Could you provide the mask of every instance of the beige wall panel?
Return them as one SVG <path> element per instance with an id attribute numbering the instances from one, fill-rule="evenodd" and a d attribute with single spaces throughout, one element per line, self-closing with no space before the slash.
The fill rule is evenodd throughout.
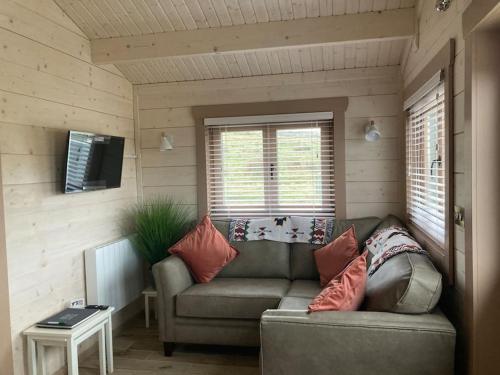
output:
<path id="1" fill-rule="evenodd" d="M 132 88 L 129 82 L 124 78 L 115 74 L 111 74 L 106 70 L 100 67 L 92 65 L 90 62 L 75 58 L 62 52 L 47 47 L 21 35 L 16 34 L 0 28 L 0 40 L 2 40 L 2 47 L 0 50 L 0 59 L 39 71 L 51 74 L 58 77 L 113 94 L 130 99 L 132 98 Z"/>
<path id="2" fill-rule="evenodd" d="M 365 127 L 369 124 L 370 120 L 374 120 L 381 133 L 381 138 L 398 138 L 401 134 L 401 126 L 402 118 L 394 116 L 390 117 L 379 117 L 376 116 L 372 117 L 361 117 L 347 118 L 345 125 L 345 139 L 364 139 L 365 135 Z"/>
<path id="3" fill-rule="evenodd" d="M 371 182 L 369 185 L 364 182 L 347 182 L 346 186 L 347 196 L 347 203 L 400 203 L 402 198 L 401 195 L 401 186 L 400 182 Z"/>
<path id="4" fill-rule="evenodd" d="M 192 166 L 188 166 L 184 167 L 180 166 L 181 167 L 171 167 L 149 168 L 143 168 L 143 182 L 144 186 L 170 186 L 187 185 L 196 186 L 196 167 Z"/>
<path id="5" fill-rule="evenodd" d="M 401 150 L 400 139 L 396 138 L 382 138 L 376 142 L 368 142 L 364 140 L 346 140 L 346 161 L 357 160 L 377 160 L 381 159 L 388 160 L 400 160 L 401 156 Z"/>
<path id="6" fill-rule="evenodd" d="M 47 100 L 72 106 L 84 108 L 128 118 L 134 118 L 130 104 L 130 99 L 118 96 L 110 93 L 54 76 L 50 74 L 8 62 L 2 62 L 2 68 L 0 71 L 0 86 L 6 91 L 24 95 L 42 97 Z"/>
<path id="7" fill-rule="evenodd" d="M 196 165 L 196 149 L 194 146 L 182 147 L 176 147 L 173 149 L 168 151 L 162 152 L 157 149 L 143 149 L 141 153 L 141 163 L 143 168 L 148 167 L 184 166 L 191 166 Z"/>
<path id="8" fill-rule="evenodd" d="M 382 218 L 390 214 L 401 216 L 401 203 L 385 203 L 349 203 L 347 206 L 347 218 L 357 218 L 370 216 L 374 216 Z"/>
<path id="9" fill-rule="evenodd" d="M 195 146 L 195 127 L 182 127 L 179 128 L 151 129 L 141 130 L 141 148 L 146 149 L 159 149 L 162 133 L 164 133 L 173 137 L 174 147 L 186 147 Z"/>
<path id="10" fill-rule="evenodd" d="M 11 322 L 10 336 L 14 347 L 14 375 L 25 375 L 24 341 L 21 334 L 25 328 L 66 306 L 70 299 L 85 296 L 83 250 L 120 238 L 123 232 L 122 225 L 126 210 L 137 201 L 135 159 L 128 157 L 124 160 L 122 188 L 81 194 L 65 195 L 61 193 L 61 173 L 68 129 L 126 137 L 125 154 L 135 155 L 132 95 L 132 85 L 112 66 L 97 67 L 91 64 L 89 57 L 90 43 L 52 0 L 4 0 L 0 6 L 0 58 L 3 62 L 0 72 L 0 156 L 3 169 L 3 200 L 6 215 L 5 219 Z M 52 374 L 64 365 L 64 353 L 59 349 L 48 351 L 48 373 Z"/>
<path id="11" fill-rule="evenodd" d="M 464 148 L 465 137 L 464 133 L 459 133 L 461 134 L 456 134 L 454 137 L 454 154 L 455 152 L 454 161 L 454 168 L 455 172 L 458 172 L 462 173 L 465 171 Z"/>
<path id="12" fill-rule="evenodd" d="M 160 196 L 167 196 L 172 198 L 176 200 L 182 204 L 193 205 L 197 204 L 197 186 L 161 186 L 159 187 L 144 187 L 144 198 L 148 199 Z"/>
<path id="13" fill-rule="evenodd" d="M 455 133 L 459 133 L 464 131 L 464 95 L 465 97 L 464 92 L 462 92 L 455 96 L 454 101 L 454 131 Z"/>
<path id="14" fill-rule="evenodd" d="M 0 92 L 0 121 L 4 122 L 42 127 L 64 129 L 85 129 L 90 132 L 103 133 L 124 136 L 128 138 L 134 138 L 133 124 L 133 120 L 75 107 L 73 107 L 45 100 L 43 98 L 31 97 L 5 92 Z"/>
<path id="15" fill-rule="evenodd" d="M 401 160 L 364 160 L 362 161 L 346 161 L 346 181 L 362 181 L 366 182 L 387 181 L 399 181 L 401 178 Z"/>
<path id="16" fill-rule="evenodd" d="M 139 117 L 141 124 L 141 129 L 158 128 L 193 126 L 195 125 L 195 120 L 192 115 L 191 107 L 183 107 L 179 108 L 164 108 L 148 110 L 139 110 Z"/>

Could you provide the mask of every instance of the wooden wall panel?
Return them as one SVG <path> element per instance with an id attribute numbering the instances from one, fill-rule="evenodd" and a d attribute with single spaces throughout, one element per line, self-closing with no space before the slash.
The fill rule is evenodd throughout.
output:
<path id="1" fill-rule="evenodd" d="M 98 67 L 91 64 L 89 56 L 90 42 L 52 0 L 4 0 L 0 6 L 0 37 L 2 41 L 0 77 L 0 160 L 2 167 L 3 205 L 5 209 L 6 248 L 10 302 L 11 333 L 3 338 L 11 337 L 14 350 L 14 375 L 25 374 L 25 345 L 21 333 L 25 328 L 66 306 L 70 299 L 85 296 L 83 253 L 85 249 L 105 243 L 120 237 L 124 210 L 137 201 L 137 191 L 135 161 L 135 141 L 131 84 L 114 67 Z M 66 134 L 69 129 L 122 136 L 127 137 L 122 188 L 82 194 L 66 195 L 61 194 L 61 172 L 65 150 Z M 48 374 L 62 366 L 64 357 L 61 350 L 50 350 Z M 0 373 L 13 373 L 2 366 Z"/>
<path id="2" fill-rule="evenodd" d="M 190 106 L 212 104 L 223 104 L 293 99 L 304 99 L 348 95 L 349 101 L 345 122 L 347 207 L 348 215 L 352 217 L 371 215 L 384 216 L 390 213 L 401 214 L 402 178 L 401 142 L 402 126 L 399 73 L 397 68 L 360 69 L 315 73 L 300 73 L 267 77 L 256 77 L 135 86 L 139 111 L 138 119 L 140 131 L 141 159 L 144 198 L 169 194 L 190 207 L 196 207 L 197 169 L 195 153 L 194 120 Z M 382 138 L 379 142 L 371 143 L 364 141 L 364 128 L 371 118 L 377 121 L 382 132 Z M 173 136 L 175 147 L 172 151 L 159 152 L 159 143 L 162 132 Z"/>
<path id="3" fill-rule="evenodd" d="M 465 78 L 464 67 L 465 45 L 462 33 L 462 14 L 470 1 L 453 1 L 449 9 L 445 12 L 436 12 L 431 2 L 420 0 L 417 5 L 417 12 L 419 16 L 420 27 L 419 40 L 419 48 L 408 46 L 406 55 L 403 59 L 403 67 L 402 72 L 405 85 L 409 84 L 437 53 L 452 37 L 456 41 L 454 79 L 454 139 L 455 155 L 454 159 L 455 205 L 465 207 L 467 199 L 467 195 L 471 195 L 471 183 L 464 178 L 464 160 L 468 157 L 464 153 L 466 141 L 470 143 L 471 139 L 465 139 L 464 130 L 464 96 Z M 455 225 L 455 285 L 446 295 L 445 300 L 449 314 L 459 331 L 459 339 L 457 355 L 460 372 L 464 367 L 463 362 L 465 357 L 463 335 L 465 331 L 464 302 L 465 285 L 466 281 L 465 276 L 465 233 L 464 228 Z"/>

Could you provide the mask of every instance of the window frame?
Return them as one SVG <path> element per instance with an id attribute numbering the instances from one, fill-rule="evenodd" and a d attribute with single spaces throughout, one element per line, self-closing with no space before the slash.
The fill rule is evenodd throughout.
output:
<path id="1" fill-rule="evenodd" d="M 307 129 L 313 128 L 310 124 L 316 122 L 315 120 L 307 120 L 305 124 L 295 123 L 266 123 L 251 125 L 228 125 L 226 132 L 261 131 L 263 139 L 271 141 L 271 145 L 263 148 L 262 156 L 264 171 L 264 192 L 262 208 L 264 212 L 268 211 L 270 207 L 279 207 L 279 196 L 273 196 L 273 190 L 271 180 L 273 180 L 270 170 L 264 167 L 273 165 L 277 166 L 276 173 L 280 171 L 277 152 L 276 151 L 279 143 L 277 134 L 280 130 Z M 336 183 L 335 176 L 335 129 L 334 119 L 329 120 L 319 120 L 323 124 L 317 126 L 320 131 L 321 143 L 321 155 L 326 154 L 333 161 L 333 165 L 322 165 L 321 172 L 322 170 L 321 187 L 333 187 L 335 196 L 335 187 Z M 222 132 L 219 126 L 215 126 L 215 129 L 207 129 L 205 137 L 208 138 L 208 143 L 214 145 L 214 143 L 220 144 Z M 282 205 L 282 212 L 276 208 L 276 216 L 288 215 L 289 209 L 294 205 Z M 328 137 L 331 144 L 332 149 L 324 150 L 323 137 Z M 330 195 L 324 191 L 322 195 L 322 200 L 326 201 L 330 200 Z M 222 162 L 220 161 L 210 166 L 213 168 L 221 168 Z M 336 199 L 332 216 L 336 218 Z M 306 208 L 314 209 L 315 205 L 300 206 Z M 279 177 L 274 177 L 276 178 L 279 186 Z M 218 208 L 225 208 L 221 204 Z M 325 122 L 331 122 L 326 126 Z M 333 132 L 329 130 L 331 125 Z M 323 203 L 320 207 L 326 207 Z M 322 172 L 327 172 L 325 176 Z M 318 215 L 323 216 L 320 212 Z"/>
<path id="2" fill-rule="evenodd" d="M 197 158 L 197 193 L 198 217 L 200 218 L 208 214 L 207 171 L 206 151 L 209 141 L 205 134 L 204 118 L 270 115 L 297 113 L 333 112 L 334 136 L 334 159 L 335 181 L 335 219 L 346 219 L 346 194 L 345 171 L 345 114 L 348 104 L 348 97 L 338 97 L 336 98 L 327 98 L 269 102 L 223 104 L 193 107 L 192 111 L 196 126 Z"/>
<path id="3" fill-rule="evenodd" d="M 435 75 L 438 71 L 442 70 L 444 86 L 444 114 L 445 118 L 444 125 L 445 147 L 444 158 L 447 162 L 445 166 L 445 219 L 445 242 L 443 246 L 438 243 L 429 235 L 419 227 L 411 222 L 408 216 L 407 197 L 407 172 L 406 168 L 407 142 L 407 135 L 405 129 L 405 154 L 405 168 L 404 188 L 405 192 L 404 207 L 405 223 L 414 237 L 427 249 L 438 267 L 447 277 L 449 286 L 453 284 L 454 280 L 454 222 L 453 218 L 454 206 L 454 133 L 453 129 L 454 101 L 453 81 L 455 49 L 455 42 L 453 38 L 446 44 L 417 76 L 404 90 L 403 100 L 407 100 L 417 93 L 419 89 Z M 410 119 L 408 110 L 405 114 L 405 123 Z"/>

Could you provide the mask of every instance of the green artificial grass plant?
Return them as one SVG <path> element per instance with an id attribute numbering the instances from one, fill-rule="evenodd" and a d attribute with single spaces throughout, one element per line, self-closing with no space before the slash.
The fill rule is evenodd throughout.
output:
<path id="1" fill-rule="evenodd" d="M 184 236 L 190 229 L 193 221 L 192 216 L 187 208 L 177 203 L 173 199 L 166 197 L 157 197 L 138 204 L 132 209 L 132 231 L 136 233 L 132 240 L 137 250 L 151 266 L 169 256 L 167 250 Z"/>

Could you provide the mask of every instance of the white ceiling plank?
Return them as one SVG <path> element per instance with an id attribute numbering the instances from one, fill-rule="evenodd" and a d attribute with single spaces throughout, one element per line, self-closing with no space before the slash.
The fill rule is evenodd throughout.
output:
<path id="1" fill-rule="evenodd" d="M 282 20 L 281 15 L 279 4 L 279 0 L 265 0 L 265 4 L 269 18 L 269 21 L 278 21 Z"/>
<path id="2" fill-rule="evenodd" d="M 397 9 L 401 7 L 401 0 L 388 0 L 387 3 L 386 9 Z"/>
<path id="3" fill-rule="evenodd" d="M 191 57 L 191 59 L 193 63 L 201 74 L 202 74 L 203 79 L 207 80 L 208 79 L 213 79 L 215 78 L 211 72 L 202 56 L 194 56 L 196 57 Z"/>
<path id="4" fill-rule="evenodd" d="M 180 70 L 177 67 L 172 60 L 173 59 L 165 59 L 161 61 L 163 62 L 163 64 L 168 68 L 174 77 L 176 81 L 184 81 L 186 80 L 184 76 Z"/>
<path id="5" fill-rule="evenodd" d="M 367 65 L 367 55 L 368 43 L 358 43 L 355 48 L 355 67 L 359 68 L 366 67 Z"/>
<path id="6" fill-rule="evenodd" d="M 251 0 L 251 4 L 253 5 L 253 9 L 255 13 L 256 18 L 256 22 L 269 22 L 270 19 L 265 0 Z"/>
<path id="7" fill-rule="evenodd" d="M 324 69 L 326 70 L 330 70 L 334 69 L 334 46 L 330 45 L 328 45 L 322 47 L 323 51 L 323 59 Z"/>
<path id="8" fill-rule="evenodd" d="M 119 8 L 121 9 L 116 9 L 116 13 L 120 18 L 125 20 L 127 28 L 132 36 L 138 32 L 135 30 L 141 30 L 139 31 L 142 35 L 154 32 L 152 28 L 149 24 L 141 15 L 136 6 L 131 0 L 123 0 L 119 2 L 119 3 L 115 0 L 109 4 L 114 8 L 112 9 Z"/>
<path id="9" fill-rule="evenodd" d="M 223 55 L 217 54 L 213 56 L 214 60 L 216 63 L 220 72 L 221 72 L 223 78 L 228 78 L 232 77 L 232 76 L 227 63 Z"/>
<path id="10" fill-rule="evenodd" d="M 171 25 L 167 27 L 169 27 L 166 31 L 164 29 L 158 20 L 153 13 L 152 9 L 147 4 L 148 0 L 143 0 L 139 1 L 135 1 L 134 3 L 141 17 L 145 20 L 146 24 L 150 26 L 154 33 L 158 33 L 167 31 L 171 31 L 173 29 Z M 114 9 L 119 7 L 115 6 Z"/>
<path id="11" fill-rule="evenodd" d="M 164 13 L 176 31 L 180 31 L 188 29 L 182 20 L 171 0 L 157 0 Z"/>
<path id="12" fill-rule="evenodd" d="M 334 68 L 337 69 L 345 69 L 345 45 L 342 44 L 334 46 Z"/>
<path id="13" fill-rule="evenodd" d="M 197 26 L 195 21 L 188 8 L 183 0 L 172 0 L 172 2 L 177 12 L 188 30 L 192 30 L 197 29 Z"/>
<path id="14" fill-rule="evenodd" d="M 389 59 L 391 44 L 386 42 L 387 43 L 381 43 L 379 52 L 377 66 L 385 66 L 389 65 Z"/>
<path id="15" fill-rule="evenodd" d="M 239 5 L 244 18 L 245 23 L 248 24 L 252 24 L 257 23 L 257 20 L 254 8 L 251 0 L 239 0 Z"/>
<path id="16" fill-rule="evenodd" d="M 360 0 L 347 0 L 346 3 L 346 14 L 355 14 L 359 13 L 360 9 Z"/>
<path id="17" fill-rule="evenodd" d="M 238 64 L 233 54 L 225 54 L 224 57 L 226 61 L 232 76 L 234 78 L 242 77 L 242 74 Z"/>
<path id="18" fill-rule="evenodd" d="M 218 67 L 215 61 L 211 55 L 204 55 L 199 57 L 204 60 L 204 61 L 211 73 L 215 80 L 216 79 L 224 78 Z"/>
<path id="19" fill-rule="evenodd" d="M 313 71 L 312 61 L 310 49 L 306 48 L 301 48 L 297 51 L 299 52 L 302 69 L 303 72 L 309 72 Z"/>
<path id="20" fill-rule="evenodd" d="M 338 16 L 310 18 L 295 20 L 236 26 L 225 28 L 212 28 L 204 30 L 197 30 L 126 37 L 91 40 L 93 62 L 103 64 L 172 56 L 181 56 L 220 52 L 235 52 L 256 49 L 299 46 L 343 42 L 365 41 L 384 39 L 406 39 L 412 36 L 414 29 L 413 15 L 415 11 L 411 8 L 406 9 Z"/>
<path id="21" fill-rule="evenodd" d="M 323 50 L 322 46 L 314 46 L 310 48 L 310 49 L 312 65 L 312 69 L 313 71 L 317 71 L 324 70 L 323 54 Z"/>
<path id="22" fill-rule="evenodd" d="M 320 7 L 319 0 L 307 0 L 306 3 L 306 13 L 307 17 L 319 17 L 320 15 Z"/>
<path id="23" fill-rule="evenodd" d="M 301 60 L 299 50 L 298 48 L 291 48 L 289 51 L 290 60 L 291 64 L 292 72 L 295 73 L 301 73 L 303 72 Z"/>
<path id="24" fill-rule="evenodd" d="M 342 15 L 346 14 L 347 2 L 349 0 L 332 0 L 332 9 L 333 15 Z"/>
<path id="25" fill-rule="evenodd" d="M 379 11 L 386 10 L 387 8 L 387 0 L 373 0 L 373 11 Z"/>
<path id="26" fill-rule="evenodd" d="M 271 69 L 266 52 L 261 50 L 262 51 L 255 51 L 255 54 L 261 71 L 263 75 L 267 75 L 271 74 Z"/>
<path id="27" fill-rule="evenodd" d="M 112 25 L 109 21 L 102 13 L 99 7 L 95 5 L 93 0 L 82 0 L 81 4 L 82 4 L 93 17 L 96 23 L 105 30 L 106 37 L 116 37 L 120 35 L 116 29 Z M 59 5 L 59 0 L 57 2 Z"/>
<path id="28" fill-rule="evenodd" d="M 372 42 L 368 43 L 367 53 L 367 57 L 366 66 L 369 67 L 373 67 L 377 66 L 378 60 L 378 55 L 380 47 L 380 42 Z"/>
<path id="29" fill-rule="evenodd" d="M 374 0 L 360 0 L 359 5 L 359 11 L 360 13 L 364 12 L 368 12 L 373 11 L 374 4 Z"/>
<path id="30" fill-rule="evenodd" d="M 284 20 L 291 20 L 294 18 L 292 2 L 291 0 L 279 0 L 279 3 L 281 15 L 281 19 Z"/>
<path id="31" fill-rule="evenodd" d="M 78 4 L 71 2 L 63 0 L 58 0 L 58 5 L 64 8 L 66 13 L 82 30 L 89 38 L 93 38 L 106 37 L 101 35 L 109 35 L 103 27 L 96 22 L 92 22 L 92 17 L 86 12 L 87 14 L 82 13 L 82 4 Z M 80 5 L 80 7 L 77 6 Z"/>
<path id="32" fill-rule="evenodd" d="M 249 53 L 245 53 L 245 56 L 251 72 L 251 75 L 254 76 L 262 75 L 262 72 L 258 63 L 256 56 L 254 52 L 247 52 Z"/>
<path id="33" fill-rule="evenodd" d="M 333 15 L 333 4 L 332 0 L 320 0 L 320 16 L 329 16 Z"/>
<path id="34" fill-rule="evenodd" d="M 245 54 L 241 53 L 234 54 L 237 63 L 242 76 L 252 76 L 252 73 L 248 64 Z"/>
<path id="35" fill-rule="evenodd" d="M 271 50 L 267 51 L 268 60 L 270 65 L 271 70 L 271 74 L 281 74 L 282 72 L 279 58 L 277 50 Z"/>
<path id="36" fill-rule="evenodd" d="M 294 17 L 294 19 L 301 19 L 306 18 L 307 14 L 305 0 L 294 0 L 293 2 L 292 0 L 292 5 Z"/>
<path id="37" fill-rule="evenodd" d="M 210 27 L 218 27 L 222 26 L 217 16 L 217 13 L 211 1 L 209 0 L 202 0 L 200 1 L 196 0 L 198 3 L 202 11 L 205 16 Z"/>
<path id="38" fill-rule="evenodd" d="M 225 0 L 225 2 L 227 6 L 227 10 L 232 20 L 233 25 L 241 25 L 245 23 L 244 19 L 238 0 Z"/>
<path id="39" fill-rule="evenodd" d="M 356 59 L 355 57 L 356 49 L 355 45 L 351 44 L 349 45 L 345 45 L 344 51 L 345 55 L 345 67 L 346 69 L 350 69 L 355 68 Z"/>
<path id="40" fill-rule="evenodd" d="M 182 57 L 176 57 L 172 59 L 174 64 L 184 77 L 184 80 L 191 81 L 197 80 L 195 78 L 194 72 L 188 69 L 186 65 L 185 65 Z"/>
<path id="41" fill-rule="evenodd" d="M 181 58 L 182 62 L 183 62 L 185 67 L 190 71 L 194 78 L 194 80 L 200 80 L 204 79 L 203 75 L 200 71 L 197 66 L 193 61 L 193 57 L 185 57 Z"/>
<path id="42" fill-rule="evenodd" d="M 233 23 L 224 0 L 211 0 L 212 3 L 216 12 L 218 19 L 222 26 L 229 26 L 233 25 Z"/>
<path id="43" fill-rule="evenodd" d="M 282 72 L 283 73 L 291 73 L 292 71 L 291 63 L 290 61 L 290 57 L 287 49 L 279 49 L 278 52 L 279 60 Z"/>
<path id="44" fill-rule="evenodd" d="M 207 19 L 198 1 L 196 0 L 184 0 L 184 1 L 190 12 L 192 17 L 194 20 L 198 28 L 202 29 L 204 28 L 208 28 L 209 24 Z"/>
<path id="45" fill-rule="evenodd" d="M 157 20 L 164 32 L 165 31 L 175 31 L 175 27 L 174 26 L 167 15 L 164 11 L 160 4 L 157 0 L 146 0 L 146 3 L 152 14 Z"/>

